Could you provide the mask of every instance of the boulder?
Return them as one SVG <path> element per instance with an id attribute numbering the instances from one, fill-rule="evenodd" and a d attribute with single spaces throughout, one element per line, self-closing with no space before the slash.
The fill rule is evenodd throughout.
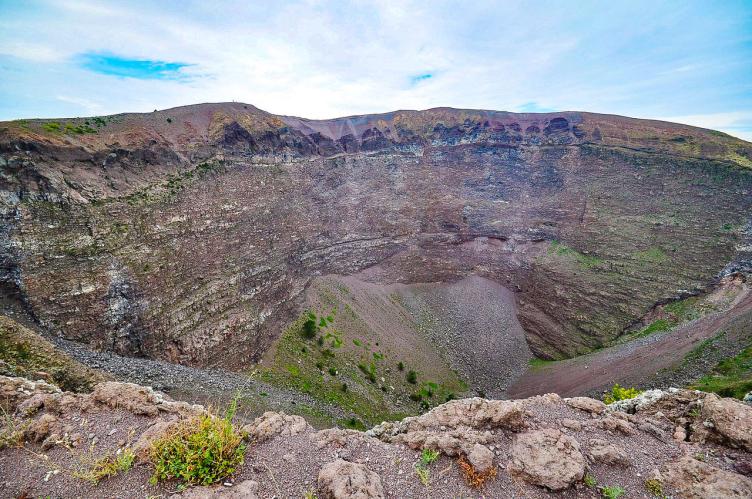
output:
<path id="1" fill-rule="evenodd" d="M 146 429 L 140 436 L 132 447 L 135 455 L 138 462 L 145 462 L 149 460 L 150 455 L 153 442 L 166 435 L 178 424 L 178 421 L 170 421 L 158 420 Z"/>
<path id="2" fill-rule="evenodd" d="M 96 385 L 91 395 L 94 400 L 100 403 L 105 404 L 113 408 L 119 408 L 124 409 L 136 415 L 157 416 L 159 412 L 157 404 L 161 400 L 151 388 L 145 387 L 131 383 L 111 382 L 104 382 Z"/>
<path id="3" fill-rule="evenodd" d="M 257 418 L 250 424 L 244 426 L 242 430 L 247 433 L 248 438 L 261 442 L 277 436 L 292 436 L 312 429 L 302 417 L 294 415 L 289 415 L 279 412 L 265 412 L 263 415 Z"/>
<path id="4" fill-rule="evenodd" d="M 702 429 L 710 433 L 715 433 L 717 438 L 730 446 L 752 451 L 752 407 L 731 398 L 721 398 L 714 394 L 707 394 L 704 399 L 701 413 Z M 705 431 L 700 431 L 698 435 L 702 435 Z"/>
<path id="5" fill-rule="evenodd" d="M 61 393 L 59 388 L 44 381 L 31 381 L 25 378 L 16 377 L 0 376 L 0 408 L 9 413 L 14 413 L 18 405 L 37 394 L 57 394 Z"/>
<path id="6" fill-rule="evenodd" d="M 43 442 L 51 432 L 58 420 L 54 415 L 48 414 L 43 414 L 42 416 L 32 422 L 25 432 L 25 438 L 34 442 Z"/>
<path id="7" fill-rule="evenodd" d="M 620 447 L 601 439 L 592 439 L 587 443 L 589 444 L 588 455 L 594 462 L 612 465 L 629 466 L 630 462 L 624 450 Z"/>
<path id="8" fill-rule="evenodd" d="M 584 477 L 586 462 L 577 441 L 556 429 L 549 428 L 522 433 L 516 436 L 511 447 L 511 458 L 507 468 L 509 473 L 530 483 L 544 487 L 554 491 L 564 490 Z"/>
<path id="9" fill-rule="evenodd" d="M 587 412 L 597 414 L 601 414 L 606 411 L 607 406 L 601 401 L 586 397 L 574 397 L 572 398 L 565 398 L 564 402 L 571 407 Z"/>
<path id="10" fill-rule="evenodd" d="M 468 461 L 478 473 L 485 473 L 493 467 L 493 462 L 494 454 L 490 449 L 483 445 L 479 444 L 475 444 L 467 456 Z"/>
<path id="11" fill-rule="evenodd" d="M 381 498 L 385 497 L 384 491 L 379 475 L 367 469 L 364 465 L 353 463 L 339 459 L 322 466 L 318 476 L 318 487 L 322 499 L 362 499 Z"/>
<path id="12" fill-rule="evenodd" d="M 624 435 L 630 436 L 636 434 L 636 430 L 633 425 L 629 422 L 620 418 L 610 416 L 604 418 L 598 422 L 600 427 L 607 431 L 614 432 L 618 432 Z"/>
<path id="13" fill-rule="evenodd" d="M 662 475 L 665 482 L 677 490 L 679 497 L 690 499 L 722 498 L 741 497 L 747 498 L 752 497 L 752 480 L 739 474 L 722 470 L 686 455 L 666 466 L 666 470 Z"/>

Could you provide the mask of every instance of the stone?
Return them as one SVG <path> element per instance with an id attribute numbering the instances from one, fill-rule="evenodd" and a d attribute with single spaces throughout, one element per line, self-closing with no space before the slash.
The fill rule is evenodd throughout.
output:
<path id="1" fill-rule="evenodd" d="M 96 385 L 91 395 L 94 400 L 100 403 L 105 404 L 113 408 L 120 408 L 137 415 L 157 416 L 159 412 L 157 405 L 160 399 L 151 388 L 141 386 L 131 383 L 109 382 L 104 382 Z"/>
<path id="2" fill-rule="evenodd" d="M 599 426 L 605 430 L 613 432 L 618 432 L 623 434 L 629 436 L 636 434 L 636 430 L 632 424 L 625 420 L 615 417 L 608 416 L 599 421 Z"/>
<path id="3" fill-rule="evenodd" d="M 594 462 L 612 465 L 627 466 L 631 464 L 624 450 L 618 446 L 601 439 L 592 439 L 587 443 L 589 444 L 588 455 Z"/>
<path id="4" fill-rule="evenodd" d="M 705 431 L 716 435 L 717 439 L 733 447 L 743 448 L 748 451 L 752 451 L 752 407 L 731 398 L 722 398 L 714 394 L 707 394 L 704 399 L 701 414 L 702 422 L 713 425 L 702 424 L 706 428 L 712 428 Z"/>
<path id="5" fill-rule="evenodd" d="M 277 436 L 292 436 L 312 429 L 302 417 L 295 415 L 290 415 L 280 412 L 265 412 L 263 415 L 255 419 L 251 424 L 245 425 L 241 430 L 247 434 L 249 439 L 261 442 Z"/>
<path id="6" fill-rule="evenodd" d="M 468 461 L 478 473 L 484 473 L 493 467 L 493 463 L 494 453 L 486 446 L 479 444 L 475 444 L 470 452 L 467 456 Z"/>
<path id="7" fill-rule="evenodd" d="M 556 429 L 547 428 L 528 432 L 516 435 L 511 448 L 511 458 L 507 466 L 507 471 L 512 475 L 533 484 L 555 491 L 564 490 L 584 477 L 586 462 L 577 441 Z"/>
<path id="8" fill-rule="evenodd" d="M 605 412 L 607 406 L 601 401 L 586 397 L 574 397 L 572 398 L 565 398 L 564 402 L 571 407 L 587 412 L 597 414 L 601 414 Z"/>
<path id="9" fill-rule="evenodd" d="M 172 494 L 169 499 L 258 499 L 258 482 L 251 480 L 246 480 L 235 484 L 231 487 L 224 486 L 200 487 L 194 487 L 187 490 L 180 494 Z"/>
<path id="10" fill-rule="evenodd" d="M 322 499 L 361 499 L 384 498 L 385 494 L 380 477 L 361 464 L 352 463 L 339 459 L 323 466 L 319 472 L 317 481 L 320 494 Z"/>
<path id="11" fill-rule="evenodd" d="M 581 431 L 582 429 L 582 423 L 576 420 L 570 419 L 564 419 L 561 421 L 561 425 L 565 428 L 572 429 L 570 430 L 577 431 Z"/>
<path id="12" fill-rule="evenodd" d="M 666 466 L 666 472 L 662 474 L 665 482 L 677 490 L 679 497 L 691 499 L 743 497 L 747 498 L 752 497 L 752 480 L 739 474 L 725 471 L 686 455 Z"/>
<path id="13" fill-rule="evenodd" d="M 53 415 L 49 414 L 44 414 L 32 422 L 25 432 L 25 438 L 34 442 L 41 442 L 46 439 L 57 422 L 57 418 Z"/>

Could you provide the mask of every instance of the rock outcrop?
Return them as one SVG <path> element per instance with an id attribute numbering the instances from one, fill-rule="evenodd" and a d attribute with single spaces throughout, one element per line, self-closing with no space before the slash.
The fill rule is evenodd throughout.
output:
<path id="1" fill-rule="evenodd" d="M 587 113 L 522 114 L 441 108 L 317 121 L 271 114 L 240 102 L 185 107 L 151 113 L 89 118 L 94 133 L 68 133 L 65 125 L 82 126 L 85 119 L 62 120 L 55 129 L 49 120 L 0 123 L 0 289 L 23 304 L 42 326 L 64 337 L 128 355 L 142 355 L 191 365 L 237 367 L 259 358 L 300 311 L 301 293 L 316 274 L 352 275 L 370 268 L 369 278 L 385 284 L 445 282 L 476 274 L 515 291 L 519 317 L 532 353 L 545 358 L 568 357 L 604 345 L 656 304 L 676 296 L 678 290 L 704 289 L 722 272 L 747 268 L 750 231 L 746 229 L 752 207 L 752 145 L 723 134 L 682 125 Z"/>
<path id="2" fill-rule="evenodd" d="M 379 476 L 361 464 L 351 463 L 340 459 L 323 466 L 318 475 L 318 486 L 323 498 L 330 499 L 381 499 L 385 497 L 383 487 Z"/>
<path id="3" fill-rule="evenodd" d="M 563 490 L 581 480 L 584 476 L 586 465 L 585 459 L 576 440 L 556 429 L 547 428 L 519 434 L 514 440 L 511 451 L 511 459 L 507 467 L 510 474 L 519 477 L 528 482 L 555 491 Z"/>
<path id="4" fill-rule="evenodd" d="M 126 383 L 103 382 L 90 394 L 66 393 L 47 383 L 0 376 L 0 391 L 8 417 L 0 439 L 0 494 L 4 496 L 35 495 L 142 497 L 146 494 L 193 498 L 276 497 L 379 498 L 400 498 L 433 496 L 548 497 L 561 492 L 567 497 L 592 497 L 594 485 L 624 488 L 628 496 L 660 495 L 695 498 L 748 497 L 752 494 L 752 456 L 744 440 L 752 431 L 752 407 L 740 402 L 690 390 L 657 391 L 633 400 L 607 406 L 591 398 L 563 399 L 553 394 L 512 401 L 487 400 L 478 398 L 451 401 L 416 417 L 382 424 L 366 432 L 334 428 L 316 431 L 301 417 L 268 411 L 243 427 L 247 445 L 244 462 L 232 476 L 211 487 L 192 487 L 177 495 L 174 484 L 149 484 L 151 442 L 172 431 L 181 420 L 206 413 L 203 407 L 174 401 L 148 388 Z M 101 480 L 96 486 L 81 478 L 81 471 L 96 460 L 129 450 L 135 454 L 135 467 Z M 438 450 L 436 459 L 423 450 Z M 682 428 L 682 438 L 675 438 L 675 429 Z"/>

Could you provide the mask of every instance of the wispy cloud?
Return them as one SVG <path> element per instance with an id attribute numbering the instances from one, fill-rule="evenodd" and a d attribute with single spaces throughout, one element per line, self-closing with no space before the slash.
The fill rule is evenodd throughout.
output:
<path id="1" fill-rule="evenodd" d="M 113 54 L 85 53 L 75 57 L 82 68 L 101 74 L 126 78 L 165 80 L 184 80 L 188 77 L 182 70 L 190 64 L 179 62 L 169 62 L 158 60 L 147 60 L 135 59 L 119 56 Z"/>
<path id="2" fill-rule="evenodd" d="M 184 0 L 180 2 L 93 0 L 47 0 L 0 2 L 0 119 L 40 116 L 82 115 L 92 109 L 82 99 L 102 105 L 97 114 L 137 111 L 208 101 L 245 101 L 272 112 L 321 118 L 409 108 L 414 109 L 447 106 L 517 111 L 580 110 L 644 117 L 675 117 L 745 112 L 733 127 L 752 126 L 752 45 L 748 44 L 752 26 L 748 2 L 658 2 L 648 0 L 615 3 L 605 12 L 599 0 L 582 0 L 575 5 L 549 1 L 534 5 L 486 0 L 462 4 L 452 0 L 383 2 L 351 1 L 279 0 L 271 10 L 264 2 Z"/>

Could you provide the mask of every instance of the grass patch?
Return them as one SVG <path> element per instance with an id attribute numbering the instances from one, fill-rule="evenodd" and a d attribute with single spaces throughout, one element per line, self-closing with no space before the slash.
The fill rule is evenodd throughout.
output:
<path id="1" fill-rule="evenodd" d="M 553 360 L 542 359 L 538 358 L 533 358 L 529 359 L 528 364 L 532 369 L 540 369 L 550 365 L 554 362 L 557 362 Z"/>
<path id="2" fill-rule="evenodd" d="M 605 486 L 601 488 L 602 496 L 606 499 L 617 499 L 625 494 L 625 488 L 618 486 Z"/>
<path id="3" fill-rule="evenodd" d="M 373 351 L 361 340 L 355 341 L 337 328 L 336 308 L 327 316 L 308 310 L 284 331 L 277 342 L 273 361 L 264 366 L 256 366 L 255 376 L 268 383 L 307 394 L 319 401 L 342 409 L 349 416 L 336 422 L 341 426 L 352 427 L 348 422 L 350 415 L 360 421 L 358 428 L 390 420 L 398 419 L 424 411 L 467 389 L 458 379 L 427 381 L 418 388 L 418 372 L 410 374 L 406 365 L 394 357 L 391 351 Z"/>
<path id="4" fill-rule="evenodd" d="M 207 485 L 221 481 L 232 474 L 244 461 L 245 446 L 242 442 L 242 435 L 234 429 L 232 424 L 236 403 L 234 402 L 223 419 L 211 414 L 207 414 L 190 419 L 182 423 L 172 432 L 154 442 L 151 452 L 151 457 L 155 470 L 150 480 L 153 485 L 162 480 L 177 479 L 190 484 Z"/>
<path id="5" fill-rule="evenodd" d="M 46 379 L 65 390 L 77 392 L 86 392 L 91 390 L 96 383 L 105 380 L 102 376 L 74 360 L 58 350 L 50 343 L 35 333 L 9 318 L 0 316 L 0 358 L 3 362 L 0 366 L 0 374 L 12 376 L 28 377 L 34 379 L 40 379 L 37 373 L 43 372 L 47 374 Z"/>
<path id="6" fill-rule="evenodd" d="M 749 346 L 737 355 L 722 361 L 714 368 L 712 372 L 702 377 L 692 385 L 692 388 L 708 392 L 712 392 L 724 397 L 731 397 L 739 399 L 743 399 L 746 394 L 752 390 L 752 346 Z"/>
<path id="7" fill-rule="evenodd" d="M 634 256 L 638 261 L 648 263 L 664 263 L 668 261 L 669 257 L 661 248 L 657 247 L 653 247 L 646 250 L 635 252 Z"/>
<path id="8" fill-rule="evenodd" d="M 135 460 L 135 453 L 129 448 L 120 449 L 113 455 L 106 456 L 95 461 L 91 468 L 87 470 L 73 473 L 74 477 L 88 481 L 94 485 L 98 484 L 101 480 L 129 471 L 132 467 Z"/>
<path id="9" fill-rule="evenodd" d="M 583 268 L 588 269 L 601 265 L 605 260 L 595 256 L 583 253 L 573 248 L 569 247 L 558 241 L 552 240 L 549 249 L 549 254 L 570 258 L 577 262 L 578 265 Z"/>

